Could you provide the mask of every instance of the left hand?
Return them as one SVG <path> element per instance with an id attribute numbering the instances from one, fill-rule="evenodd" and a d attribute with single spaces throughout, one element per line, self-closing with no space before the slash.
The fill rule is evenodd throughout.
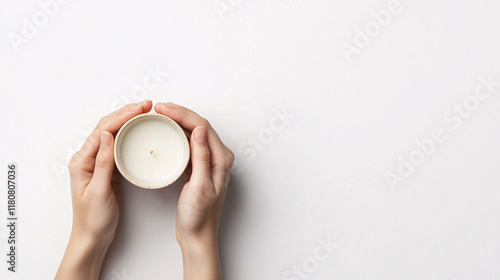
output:
<path id="1" fill-rule="evenodd" d="M 68 165 L 70 174 L 73 211 L 73 225 L 70 240 L 64 257 L 61 263 L 56 279 L 98 279 L 101 265 L 108 248 L 114 237 L 119 218 L 119 205 L 121 201 L 121 184 L 120 175 L 115 168 L 114 159 L 114 135 L 125 122 L 137 115 L 150 111 L 152 107 L 152 102 L 147 100 L 137 104 L 129 104 L 101 119 L 80 150 L 74 154 Z"/>

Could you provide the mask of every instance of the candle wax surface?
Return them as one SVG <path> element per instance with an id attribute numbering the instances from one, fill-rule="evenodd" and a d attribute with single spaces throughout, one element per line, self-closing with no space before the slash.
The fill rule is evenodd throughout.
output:
<path id="1" fill-rule="evenodd" d="M 120 149 L 123 167 L 127 170 L 130 175 L 146 183 L 153 183 L 162 182 L 170 179 L 175 176 L 181 167 L 184 155 L 184 148 L 182 139 L 177 130 L 166 122 L 159 120 L 144 120 L 134 124 L 123 136 L 123 138 Z"/>

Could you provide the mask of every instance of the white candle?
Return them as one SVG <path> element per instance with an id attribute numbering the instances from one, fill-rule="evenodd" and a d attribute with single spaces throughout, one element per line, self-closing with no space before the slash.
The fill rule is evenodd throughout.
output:
<path id="1" fill-rule="evenodd" d="M 115 161 L 118 169 L 127 180 L 140 187 L 151 189 L 161 188 L 169 185 L 179 178 L 184 171 L 189 161 L 190 152 L 188 140 L 181 127 L 171 119 L 163 115 L 152 113 L 138 115 L 123 125 L 116 136 L 115 151 Z"/>

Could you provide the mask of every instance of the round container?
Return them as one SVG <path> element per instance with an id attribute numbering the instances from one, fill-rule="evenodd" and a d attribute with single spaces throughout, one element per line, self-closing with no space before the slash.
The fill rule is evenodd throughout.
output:
<path id="1" fill-rule="evenodd" d="M 120 129 L 115 137 L 114 156 L 116 165 L 121 174 L 130 182 L 139 187 L 147 189 L 156 189 L 166 187 L 176 181 L 183 173 L 188 164 L 190 157 L 190 153 L 189 142 L 182 128 L 172 119 L 160 114 L 154 113 L 147 113 L 136 116 L 125 123 Z"/>

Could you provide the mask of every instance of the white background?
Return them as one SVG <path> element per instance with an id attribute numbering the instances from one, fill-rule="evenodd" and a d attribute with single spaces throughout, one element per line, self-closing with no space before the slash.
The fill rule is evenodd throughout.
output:
<path id="1" fill-rule="evenodd" d="M 500 131 L 500 87 L 496 86 L 490 97 L 474 104 L 474 93 L 482 77 L 500 81 L 500 1 L 400 1 L 400 11 L 354 55 L 345 56 L 340 44 L 354 45 L 357 29 L 363 30 L 367 24 L 378 31 L 372 14 L 388 8 L 389 1 L 269 1 L 221 0 L 231 8 L 218 14 L 213 1 L 72 1 L 63 5 L 34 35 L 16 47 L 11 43 L 12 33 L 22 37 L 23 17 L 33 22 L 32 16 L 43 10 L 37 1 L 1 1 L 0 6 L 0 169 L 2 186 L 0 190 L 0 279 L 53 279 L 69 238 L 72 215 L 69 180 L 65 164 L 100 119 L 116 107 L 145 98 L 155 101 L 172 101 L 188 107 L 210 120 L 226 144 L 236 153 L 238 169 L 232 177 L 224 209 L 220 240 L 224 279 L 388 279 L 500 279 Z M 124 207 L 116 239 L 106 257 L 101 279 L 182 279 L 181 252 L 175 240 L 175 210 L 181 185 L 151 192 L 127 184 L 124 188 Z M 18 273 L 6 271 L 6 178 L 8 162 L 18 162 Z M 443 129 L 446 137 L 414 172 L 391 189 L 384 176 L 388 172 L 398 173 L 399 157 L 407 158 L 418 149 L 416 141 L 431 137 L 435 128 Z M 466 100 L 476 107 L 461 124 L 443 119 L 443 113 Z M 155 89 L 142 94 L 132 90 L 156 67 L 170 75 L 159 80 Z M 318 262 L 314 254 L 320 240 L 329 238 L 340 246 Z M 284 110 L 295 117 L 270 136 L 272 120 Z M 247 142 L 254 136 L 261 141 L 258 150 Z M 299 265 L 303 275 L 284 274 Z"/>

